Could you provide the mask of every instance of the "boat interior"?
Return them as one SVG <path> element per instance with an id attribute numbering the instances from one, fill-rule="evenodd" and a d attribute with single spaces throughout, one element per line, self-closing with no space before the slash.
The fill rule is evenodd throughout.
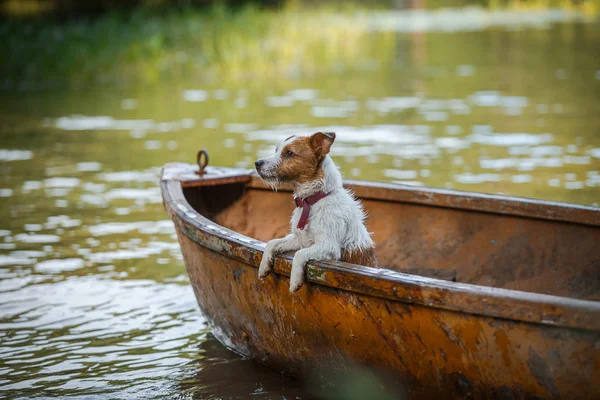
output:
<path id="1" fill-rule="evenodd" d="M 500 197 L 490 199 L 486 211 L 473 209 L 455 199 L 456 207 L 427 203 L 419 197 L 412 200 L 400 185 L 384 185 L 374 188 L 363 188 L 357 184 L 350 187 L 362 201 L 368 216 L 366 224 L 376 243 L 376 251 L 380 266 L 399 272 L 458 282 L 589 300 L 600 301 L 600 226 L 596 223 L 558 221 L 538 216 L 544 211 L 542 203 L 536 217 L 517 215 L 511 211 L 512 204 Z M 252 238 L 266 241 L 283 236 L 289 232 L 289 218 L 295 206 L 289 188 L 275 192 L 254 178 L 249 181 L 209 186 L 196 186 L 184 187 L 184 194 L 191 206 L 201 214 L 218 224 Z"/>

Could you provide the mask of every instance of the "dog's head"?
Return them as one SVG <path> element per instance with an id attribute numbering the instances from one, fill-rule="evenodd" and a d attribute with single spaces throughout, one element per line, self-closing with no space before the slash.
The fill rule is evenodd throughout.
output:
<path id="1" fill-rule="evenodd" d="M 335 133 L 331 132 L 318 132 L 310 136 L 292 136 L 287 139 L 276 147 L 275 154 L 268 157 L 262 158 L 255 162 L 256 170 L 264 182 L 274 187 L 281 183 L 290 182 L 301 184 L 323 178 L 323 171 L 321 167 L 323 161 L 335 139 Z"/>

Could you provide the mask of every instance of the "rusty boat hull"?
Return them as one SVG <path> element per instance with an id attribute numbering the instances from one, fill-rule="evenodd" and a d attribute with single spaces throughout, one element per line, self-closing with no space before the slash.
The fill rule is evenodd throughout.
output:
<path id="1" fill-rule="evenodd" d="M 381 270 L 338 262 L 317 262 L 307 265 L 307 283 L 295 294 L 288 293 L 292 254 L 277 256 L 272 274 L 261 282 L 257 275 L 266 240 L 285 235 L 293 206 L 289 190 L 270 191 L 250 170 L 208 167 L 202 176 L 197 175 L 198 166 L 176 163 L 164 166 L 161 185 L 165 209 L 174 223 L 193 290 L 216 338 L 232 350 L 287 374 L 306 377 L 316 370 L 343 374 L 352 365 L 364 365 L 387 376 L 403 389 L 406 398 L 420 399 L 486 398 L 600 399 L 600 208 L 454 191 L 367 182 L 346 182 L 362 201 L 368 213 L 367 228 L 374 233 Z"/>

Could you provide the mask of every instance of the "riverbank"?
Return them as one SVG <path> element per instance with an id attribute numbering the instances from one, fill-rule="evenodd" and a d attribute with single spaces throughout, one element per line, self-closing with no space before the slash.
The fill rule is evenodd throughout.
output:
<path id="1" fill-rule="evenodd" d="M 292 78 L 366 67 L 374 60 L 385 64 L 394 53 L 395 33 L 400 32 L 427 31 L 437 27 L 446 31 L 483 29 L 490 26 L 527 25 L 530 21 L 552 23 L 571 18 L 591 18 L 596 15 L 598 0 L 582 2 L 578 7 L 567 1 L 551 2 L 512 2 L 507 5 L 492 0 L 486 8 L 450 9 L 392 11 L 373 13 L 358 6 L 327 6 L 307 9 L 289 6 L 278 9 L 267 9 L 249 6 L 234 9 L 222 6 L 207 8 L 139 8 L 126 12 L 111 12 L 97 16 L 60 21 L 49 19 L 6 20 L 0 23 L 0 47 L 4 49 L 3 61 L 0 65 L 0 91 L 19 91 L 87 87 L 95 85 L 113 85 L 117 86 L 150 85 L 165 81 L 194 78 L 201 82 L 253 80 L 257 79 Z"/>
<path id="2" fill-rule="evenodd" d="M 141 8 L 129 13 L 110 13 L 93 19 L 69 21 L 62 23 L 48 21 L 6 22 L 0 25 L 0 47 L 5 48 L 5 60 L 0 67 L 4 89 L 44 87 L 85 86 L 92 83 L 126 85 L 133 83 L 151 84 L 162 80 L 194 75 L 205 81 L 217 79 L 238 80 L 307 74 L 332 69 L 341 64 L 351 64 L 376 52 L 384 51 L 389 44 L 383 36 L 374 49 L 372 40 L 363 40 L 369 34 L 367 25 L 356 16 L 357 8 L 338 9 L 322 8 L 310 10 L 262 10 L 252 5 L 234 11 L 224 7 L 214 7 L 209 10 L 187 9 L 162 12 Z"/>

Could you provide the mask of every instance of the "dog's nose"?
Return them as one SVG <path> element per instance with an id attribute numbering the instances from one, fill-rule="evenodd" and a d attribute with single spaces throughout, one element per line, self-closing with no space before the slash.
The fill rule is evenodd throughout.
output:
<path id="1" fill-rule="evenodd" d="M 256 161 L 255 164 L 255 165 L 257 169 L 261 167 L 264 163 L 264 160 L 260 160 L 260 159 Z"/>

